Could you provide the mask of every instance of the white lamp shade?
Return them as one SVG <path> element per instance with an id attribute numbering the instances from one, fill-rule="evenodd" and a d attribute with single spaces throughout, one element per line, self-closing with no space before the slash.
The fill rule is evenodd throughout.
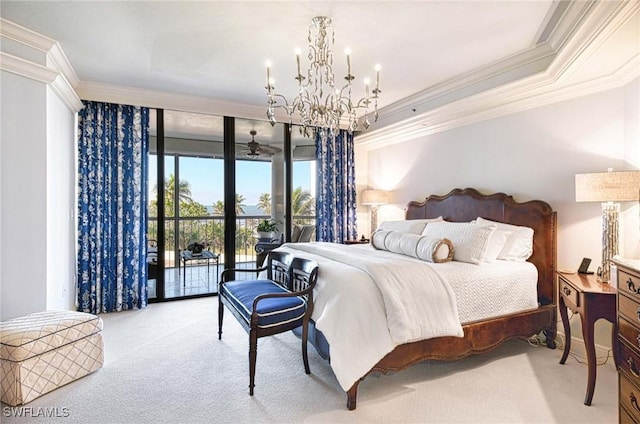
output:
<path id="1" fill-rule="evenodd" d="M 381 205 L 387 203 L 387 192 L 382 190 L 373 189 L 370 189 L 362 191 L 361 195 L 362 197 L 360 202 L 364 205 Z"/>
<path id="2" fill-rule="evenodd" d="M 640 197 L 640 171 L 624 171 L 622 172 L 607 172 L 601 173 L 579 174 L 575 175 L 575 184 L 576 202 L 614 202 L 637 201 Z"/>

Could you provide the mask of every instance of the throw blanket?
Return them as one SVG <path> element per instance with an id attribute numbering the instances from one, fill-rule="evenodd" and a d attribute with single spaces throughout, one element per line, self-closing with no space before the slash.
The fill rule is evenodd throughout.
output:
<path id="1" fill-rule="evenodd" d="M 463 336 L 462 326 L 459 322 L 455 295 L 446 280 L 425 262 L 395 254 L 331 243 L 297 243 L 284 245 L 281 249 L 291 251 L 294 255 L 315 259 L 320 265 L 313 318 L 318 329 L 323 332 L 330 345 L 331 353 L 331 365 L 343 389 L 347 390 L 398 344 L 442 336 Z"/>

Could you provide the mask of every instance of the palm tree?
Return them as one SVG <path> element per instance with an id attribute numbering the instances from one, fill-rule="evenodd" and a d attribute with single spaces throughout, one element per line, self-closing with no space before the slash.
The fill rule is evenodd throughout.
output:
<path id="1" fill-rule="evenodd" d="M 235 210 L 236 216 L 242 215 L 245 213 L 244 208 L 246 206 L 244 203 L 246 199 L 243 195 L 236 193 L 235 196 Z"/>
<path id="2" fill-rule="evenodd" d="M 223 216 L 224 214 L 224 202 L 220 200 L 218 200 L 212 205 L 213 207 L 213 214 L 216 215 Z"/>
<path id="3" fill-rule="evenodd" d="M 164 179 L 165 206 L 166 216 L 173 216 L 174 207 L 175 183 L 175 178 L 174 174 L 170 174 L 168 179 Z M 178 205 L 193 203 L 192 194 L 190 188 L 190 183 L 186 180 L 181 180 L 178 186 Z M 156 183 L 153 189 L 157 199 L 158 188 Z M 155 200 L 151 202 L 153 208 L 157 209 L 157 201 Z M 156 216 L 155 213 L 151 216 Z"/>
<path id="4" fill-rule="evenodd" d="M 247 206 L 242 203 L 246 200 L 244 196 L 236 193 L 235 198 L 235 212 L 237 216 L 244 214 L 244 207 Z M 224 202 L 221 200 L 217 200 L 213 205 L 213 215 L 224 215 Z"/>
<path id="5" fill-rule="evenodd" d="M 257 205 L 259 209 L 261 209 L 266 215 L 270 215 L 271 213 L 271 198 L 269 193 L 262 193 L 259 197 L 258 205 Z"/>
<path id="6" fill-rule="evenodd" d="M 292 212 L 294 216 L 298 216 L 313 215 L 315 210 L 315 199 L 308 190 L 303 191 L 301 187 L 297 187 L 292 193 Z"/>
<path id="7" fill-rule="evenodd" d="M 178 185 L 178 203 L 190 203 L 194 201 L 191 197 L 190 183 L 186 180 L 181 180 Z M 173 201 L 175 193 L 175 178 L 174 174 L 170 174 L 168 180 L 165 179 L 165 201 Z"/>

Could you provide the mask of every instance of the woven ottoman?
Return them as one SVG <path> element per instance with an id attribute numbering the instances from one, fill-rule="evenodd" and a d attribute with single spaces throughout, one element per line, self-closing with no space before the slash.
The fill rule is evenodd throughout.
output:
<path id="1" fill-rule="evenodd" d="M 0 375 L 1 401 L 12 406 L 22 405 L 40 396 L 89 374 L 101 368 L 104 360 L 102 330 L 102 319 L 92 314 L 70 311 L 48 311 L 32 314 L 0 323 Z"/>

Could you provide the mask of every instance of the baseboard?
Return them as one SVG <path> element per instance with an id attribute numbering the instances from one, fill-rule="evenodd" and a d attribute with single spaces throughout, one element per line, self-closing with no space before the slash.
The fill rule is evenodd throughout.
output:
<path id="1" fill-rule="evenodd" d="M 578 361 L 586 363 L 587 359 L 586 348 L 583 339 L 572 336 L 571 339 L 571 344 L 570 353 L 575 356 Z M 597 364 L 602 364 L 610 358 L 613 365 L 613 352 L 611 347 L 595 344 L 596 360 Z M 563 349 L 565 341 L 565 334 L 559 331 L 556 338 L 557 345 L 559 349 Z"/>

